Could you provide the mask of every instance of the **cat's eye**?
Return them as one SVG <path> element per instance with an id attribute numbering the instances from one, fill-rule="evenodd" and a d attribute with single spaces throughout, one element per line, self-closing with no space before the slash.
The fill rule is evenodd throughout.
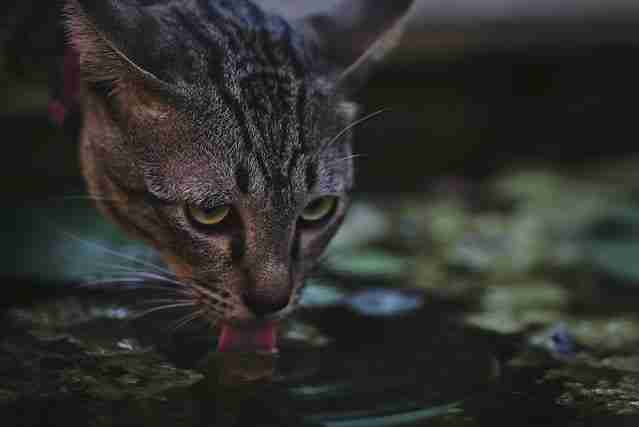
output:
<path id="1" fill-rule="evenodd" d="M 224 205 L 209 209 L 193 206 L 187 206 L 187 210 L 190 217 L 196 224 L 204 226 L 213 226 L 221 223 L 229 214 L 231 209 L 230 206 Z"/>
<path id="2" fill-rule="evenodd" d="M 327 218 L 334 213 L 338 201 L 337 197 L 329 196 L 320 197 L 310 202 L 305 208 L 300 216 L 302 220 L 308 223 L 317 222 Z"/>

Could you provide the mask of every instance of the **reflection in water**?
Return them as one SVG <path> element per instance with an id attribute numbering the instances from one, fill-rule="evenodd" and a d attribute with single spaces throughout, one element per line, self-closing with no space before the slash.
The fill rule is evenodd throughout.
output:
<path id="1" fill-rule="evenodd" d="M 62 395 L 59 408 L 86 406 L 85 411 L 105 417 L 105 425 L 121 425 L 123 420 L 141 426 L 317 426 L 338 427 L 422 425 L 425 419 L 464 411 L 464 400 L 474 397 L 494 384 L 499 375 L 498 362 L 492 354 L 494 344 L 472 329 L 468 329 L 445 320 L 443 313 L 432 305 L 396 316 L 370 316 L 361 314 L 346 305 L 303 310 L 294 321 L 312 331 L 309 340 L 282 338 L 279 353 L 202 353 L 193 340 L 173 341 L 173 352 L 166 352 L 166 347 L 156 345 L 170 360 L 177 354 L 182 358 L 181 367 L 195 369 L 205 376 L 189 385 L 182 380 L 171 385 L 174 368 L 161 362 L 157 354 L 149 349 L 149 330 L 158 330 L 158 319 L 147 319 L 148 325 L 106 315 L 112 311 L 99 308 L 100 302 L 86 310 L 87 315 L 102 314 L 65 330 L 81 341 L 98 366 L 89 365 L 72 378 L 90 378 L 90 386 L 98 392 L 88 402 L 79 394 Z M 113 413 L 111 408 L 121 404 L 99 391 L 116 382 L 119 395 L 129 396 L 125 409 Z M 159 390 L 136 397 L 136 385 L 120 380 L 133 377 L 146 390 Z M 63 417 L 51 421 L 50 425 L 81 426 Z M 326 343 L 318 348 L 312 341 L 317 332 L 327 337 Z M 55 329 L 55 318 L 49 317 L 43 329 Z M 205 352 L 216 346 L 206 336 Z M 201 354 L 186 362 L 188 352 Z M 159 369 L 145 371 L 140 368 L 152 365 Z M 108 372 L 100 368 L 106 363 L 110 367 Z M 153 385 L 161 377 L 166 378 L 157 386 Z M 75 383 L 74 389 L 82 389 L 84 385 Z M 46 317 L 34 315 L 35 322 Z M 130 363 L 135 359 L 138 369 Z"/>
<path id="2" fill-rule="evenodd" d="M 304 308 L 294 321 L 300 331 L 313 331 L 305 337 L 288 338 L 285 333 L 281 340 L 279 353 L 205 353 L 215 347 L 207 330 L 200 348 L 195 339 L 176 339 L 171 343 L 152 344 L 150 331 L 159 331 L 159 320 L 146 318 L 133 322 L 111 315 L 117 307 L 111 302 L 108 309 L 100 299 L 85 310 L 88 319 L 70 327 L 64 322 L 56 328 L 56 317 L 39 315 L 36 308 L 29 328 L 69 332 L 87 349 L 90 363 L 80 372 L 73 371 L 73 390 L 81 390 L 84 386 L 76 381 L 85 381 L 95 392 L 88 401 L 79 394 L 64 394 L 59 408 L 86 406 L 81 410 L 105 417 L 105 425 L 120 425 L 124 420 L 142 426 L 316 426 L 339 427 L 421 425 L 425 419 L 464 411 L 463 401 L 487 390 L 499 376 L 499 364 L 493 354 L 493 343 L 477 332 L 446 320 L 445 313 L 430 303 L 418 309 L 399 311 L 399 315 L 370 316 L 353 309 L 351 302 L 322 308 Z M 180 359 L 179 367 L 197 370 L 205 377 L 187 384 L 180 375 L 174 386 L 171 377 L 178 371 L 162 362 L 152 346 L 173 361 Z M 113 413 L 111 407 L 119 404 L 101 390 L 117 390 L 117 395 L 128 396 L 126 409 Z M 77 311 L 71 299 L 56 302 L 55 313 Z M 357 292 L 386 298 L 389 294 L 375 288 Z M 80 426 L 64 418 L 52 420 L 50 425 Z M 319 348 L 314 342 L 316 333 L 327 338 Z M 135 397 L 141 384 L 146 394 Z M 16 408 L 22 414 L 27 408 Z M 153 384 L 163 377 L 161 384 Z"/>
<path id="3" fill-rule="evenodd" d="M 207 377 L 190 391 L 200 407 L 197 412 L 205 419 L 216 419 L 216 425 L 252 426 L 256 425 L 298 425 L 339 427 L 419 425 L 428 418 L 462 411 L 462 401 L 495 382 L 499 371 L 496 360 L 478 338 L 468 331 L 443 322 L 431 314 L 420 312 L 407 316 L 376 318 L 361 316 L 349 309 L 334 308 L 312 313 L 304 320 L 321 329 L 332 338 L 331 344 L 320 349 L 284 340 L 280 353 L 211 354 L 200 367 Z"/>
<path id="4" fill-rule="evenodd" d="M 209 381 L 213 380 L 213 384 L 218 384 L 222 386 L 234 386 L 243 384 L 263 382 L 272 380 L 274 376 L 277 356 L 277 352 L 216 352 L 208 356 L 198 369 L 208 373 Z"/>

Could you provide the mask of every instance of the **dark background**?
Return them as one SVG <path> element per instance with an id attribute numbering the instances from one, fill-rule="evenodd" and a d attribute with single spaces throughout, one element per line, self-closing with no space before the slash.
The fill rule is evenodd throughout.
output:
<path id="1" fill-rule="evenodd" d="M 364 155 L 358 162 L 359 188 L 363 191 L 400 192 L 426 189 L 441 177 L 458 176 L 479 180 L 504 170 L 532 164 L 586 170 L 604 160 L 629 157 L 635 153 L 639 73 L 639 6 L 630 1 L 591 2 L 586 0 L 524 2 L 517 0 L 497 2 L 493 0 L 445 2 L 418 0 L 415 16 L 401 45 L 358 96 L 367 111 L 388 107 L 393 111 L 358 128 L 356 152 Z M 0 123 L 4 152 L 0 165 L 0 191 L 12 202 L 62 194 L 76 194 L 83 190 L 74 141 L 49 121 L 46 114 L 50 70 L 60 52 L 59 1 L 44 2 L 11 0 L 3 3 L 6 10 L 0 22 Z"/>

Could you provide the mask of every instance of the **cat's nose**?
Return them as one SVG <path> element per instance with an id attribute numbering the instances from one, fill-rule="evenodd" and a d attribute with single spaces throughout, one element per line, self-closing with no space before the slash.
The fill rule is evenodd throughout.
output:
<path id="1" fill-rule="evenodd" d="M 289 299 L 289 292 L 260 292 L 256 290 L 243 294 L 243 301 L 246 306 L 252 313 L 258 317 L 264 317 L 275 313 L 283 309 L 288 305 Z"/>
<path id="2" fill-rule="evenodd" d="M 293 286 L 289 260 L 275 256 L 277 251 L 273 251 L 265 255 L 255 257 L 261 259 L 261 262 L 256 262 L 248 273 L 243 294 L 243 301 L 246 307 L 257 317 L 265 317 L 274 314 L 283 309 L 288 305 L 292 292 Z"/>

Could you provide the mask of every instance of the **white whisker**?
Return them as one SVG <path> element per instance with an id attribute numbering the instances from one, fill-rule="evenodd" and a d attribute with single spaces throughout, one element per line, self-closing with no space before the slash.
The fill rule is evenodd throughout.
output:
<path id="1" fill-rule="evenodd" d="M 165 299 L 157 298 L 153 298 L 155 299 L 144 300 L 141 304 L 147 305 L 148 304 L 157 304 L 174 303 L 191 302 L 195 302 L 191 299 L 185 298 L 184 299 L 180 299 L 164 298 Z"/>
<path id="2" fill-rule="evenodd" d="M 390 110 L 387 109 L 380 109 L 369 114 L 351 123 L 345 127 L 326 143 L 326 147 L 327 146 L 331 145 L 337 141 L 349 131 L 355 127 L 376 117 Z"/>
<path id="3" fill-rule="evenodd" d="M 136 273 L 133 273 L 133 277 L 138 277 L 144 279 L 165 283 L 175 285 L 180 287 L 184 287 L 188 286 L 188 285 L 180 281 L 167 277 L 162 276 L 154 273 L 144 272 L 140 272 Z"/>
<path id="4" fill-rule="evenodd" d="M 366 156 L 365 154 L 354 154 L 342 158 L 331 161 L 327 166 L 330 166 L 354 159 L 363 157 L 367 157 Z"/>
<path id="5" fill-rule="evenodd" d="M 191 284 L 191 286 L 195 292 L 197 292 L 210 299 L 220 303 L 228 303 L 228 301 L 223 297 L 214 293 L 208 289 L 203 287 L 196 284 Z"/>
<path id="6" fill-rule="evenodd" d="M 139 291 L 144 289 L 176 294 L 177 295 L 189 295 L 184 289 L 180 288 L 170 287 L 165 284 L 149 283 L 147 280 L 139 278 L 112 278 L 108 279 L 98 280 L 83 283 L 79 286 L 86 288 L 95 288 L 104 287 L 107 291 L 115 287 L 119 291 L 127 290 L 130 291 Z"/>
<path id="7" fill-rule="evenodd" d="M 68 196 L 55 197 L 48 199 L 54 201 L 71 201 L 75 200 L 90 201 L 102 201 L 121 202 L 121 200 L 113 198 L 104 197 L 87 195 L 66 195 Z"/>
<path id="8" fill-rule="evenodd" d="M 135 315 L 135 319 L 139 319 L 140 318 L 148 315 L 155 312 L 177 308 L 190 307 L 197 305 L 197 303 L 195 302 L 189 302 L 187 303 L 181 303 L 171 304 L 153 308 L 145 311 L 136 316 Z"/>
<path id="9" fill-rule="evenodd" d="M 129 274 L 142 273 L 149 273 L 139 269 L 138 266 L 132 265 L 127 265 L 121 264 L 111 263 L 104 261 L 94 261 L 93 264 L 97 267 L 101 267 L 105 268 L 104 272 L 112 272 L 117 274 L 121 274 L 125 273 Z"/>
<path id="10" fill-rule="evenodd" d="M 88 241 L 81 238 L 68 231 L 58 229 L 57 231 L 76 241 L 77 241 L 89 247 L 100 250 L 106 253 L 122 259 L 130 261 L 153 269 L 159 272 L 170 275 L 172 273 L 170 271 L 150 262 L 144 261 L 134 257 L 123 254 L 111 249 L 105 247 L 97 243 Z"/>
<path id="11" fill-rule="evenodd" d="M 170 329 L 171 332 L 175 332 L 201 317 L 202 317 L 205 312 L 204 308 L 193 313 L 178 319 Z"/>

